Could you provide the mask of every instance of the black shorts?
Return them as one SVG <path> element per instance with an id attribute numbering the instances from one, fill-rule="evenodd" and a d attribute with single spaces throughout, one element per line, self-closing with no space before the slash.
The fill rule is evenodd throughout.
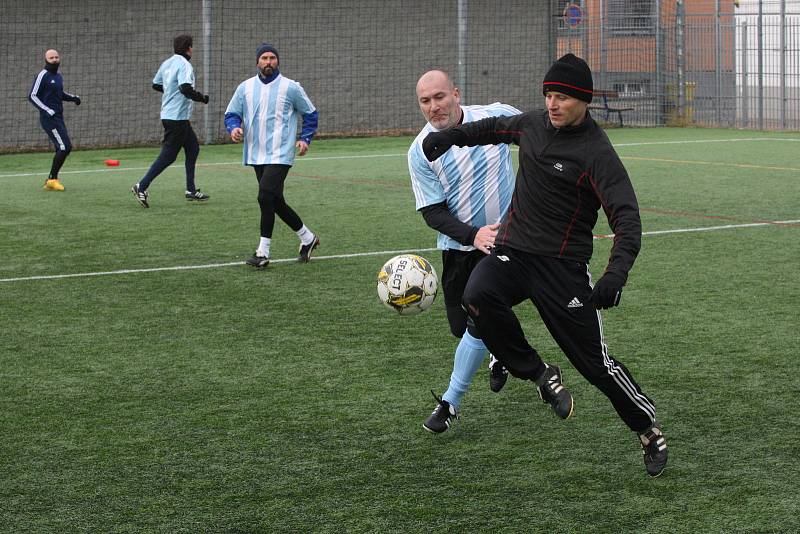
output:
<path id="1" fill-rule="evenodd" d="M 470 275 L 477 264 L 488 255 L 479 250 L 463 251 L 450 249 L 442 251 L 442 259 L 443 267 L 441 279 L 443 292 L 446 306 L 449 307 L 453 306 L 460 307 L 461 305 L 463 293 Z"/>
<path id="2" fill-rule="evenodd" d="M 162 119 L 162 123 L 164 130 L 164 136 L 162 144 L 168 147 L 183 148 L 189 145 L 199 145 L 196 135 L 192 128 L 189 120 L 170 120 Z"/>

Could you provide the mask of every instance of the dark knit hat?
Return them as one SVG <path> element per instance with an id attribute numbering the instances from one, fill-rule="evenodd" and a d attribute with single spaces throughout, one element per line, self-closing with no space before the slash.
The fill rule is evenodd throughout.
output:
<path id="1" fill-rule="evenodd" d="M 546 73 L 543 84 L 543 95 L 550 91 L 556 91 L 590 103 L 592 99 L 593 83 L 591 71 L 586 62 L 572 54 L 568 53 L 557 60 Z"/>
<path id="2" fill-rule="evenodd" d="M 273 52 L 278 59 L 278 63 L 280 61 L 278 52 L 276 48 L 271 44 L 264 42 L 258 46 L 256 54 L 256 60 L 258 61 L 262 54 L 266 52 Z"/>

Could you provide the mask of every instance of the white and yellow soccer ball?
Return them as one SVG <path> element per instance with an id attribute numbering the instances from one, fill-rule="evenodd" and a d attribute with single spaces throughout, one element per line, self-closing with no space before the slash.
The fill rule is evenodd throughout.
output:
<path id="1" fill-rule="evenodd" d="M 379 298 L 385 306 L 405 316 L 418 314 L 429 308 L 434 302 L 438 289 L 438 277 L 432 264 L 422 256 L 411 254 L 402 254 L 392 258 L 385 263 L 378 273 L 377 280 L 377 290 Z"/>

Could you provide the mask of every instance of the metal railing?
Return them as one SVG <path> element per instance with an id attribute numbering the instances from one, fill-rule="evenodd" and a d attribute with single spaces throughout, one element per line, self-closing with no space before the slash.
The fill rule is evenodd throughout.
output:
<path id="1" fill-rule="evenodd" d="M 572 26 L 561 23 L 556 34 L 558 53 L 570 51 L 587 58 L 594 73 L 596 88 L 617 93 L 616 108 L 634 108 L 625 113 L 625 124 L 645 126 L 674 125 L 695 125 L 775 130 L 800 130 L 800 0 L 742 1 L 739 8 L 717 2 L 714 12 L 698 13 L 687 9 L 688 0 L 673 2 L 654 1 L 649 23 L 639 13 L 627 23 L 617 17 L 611 26 L 607 16 L 586 17 Z M 644 33 L 641 28 L 652 28 Z"/>

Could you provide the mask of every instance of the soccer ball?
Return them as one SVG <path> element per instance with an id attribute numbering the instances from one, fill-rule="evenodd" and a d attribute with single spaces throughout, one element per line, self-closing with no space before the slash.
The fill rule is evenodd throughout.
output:
<path id="1" fill-rule="evenodd" d="M 396 311 L 401 315 L 416 315 L 429 308 L 434 302 L 438 289 L 438 278 L 432 264 L 423 257 L 412 254 L 403 254 L 394 257 L 385 263 L 378 273 L 377 288 L 378 295 L 382 303 L 387 307 Z"/>

